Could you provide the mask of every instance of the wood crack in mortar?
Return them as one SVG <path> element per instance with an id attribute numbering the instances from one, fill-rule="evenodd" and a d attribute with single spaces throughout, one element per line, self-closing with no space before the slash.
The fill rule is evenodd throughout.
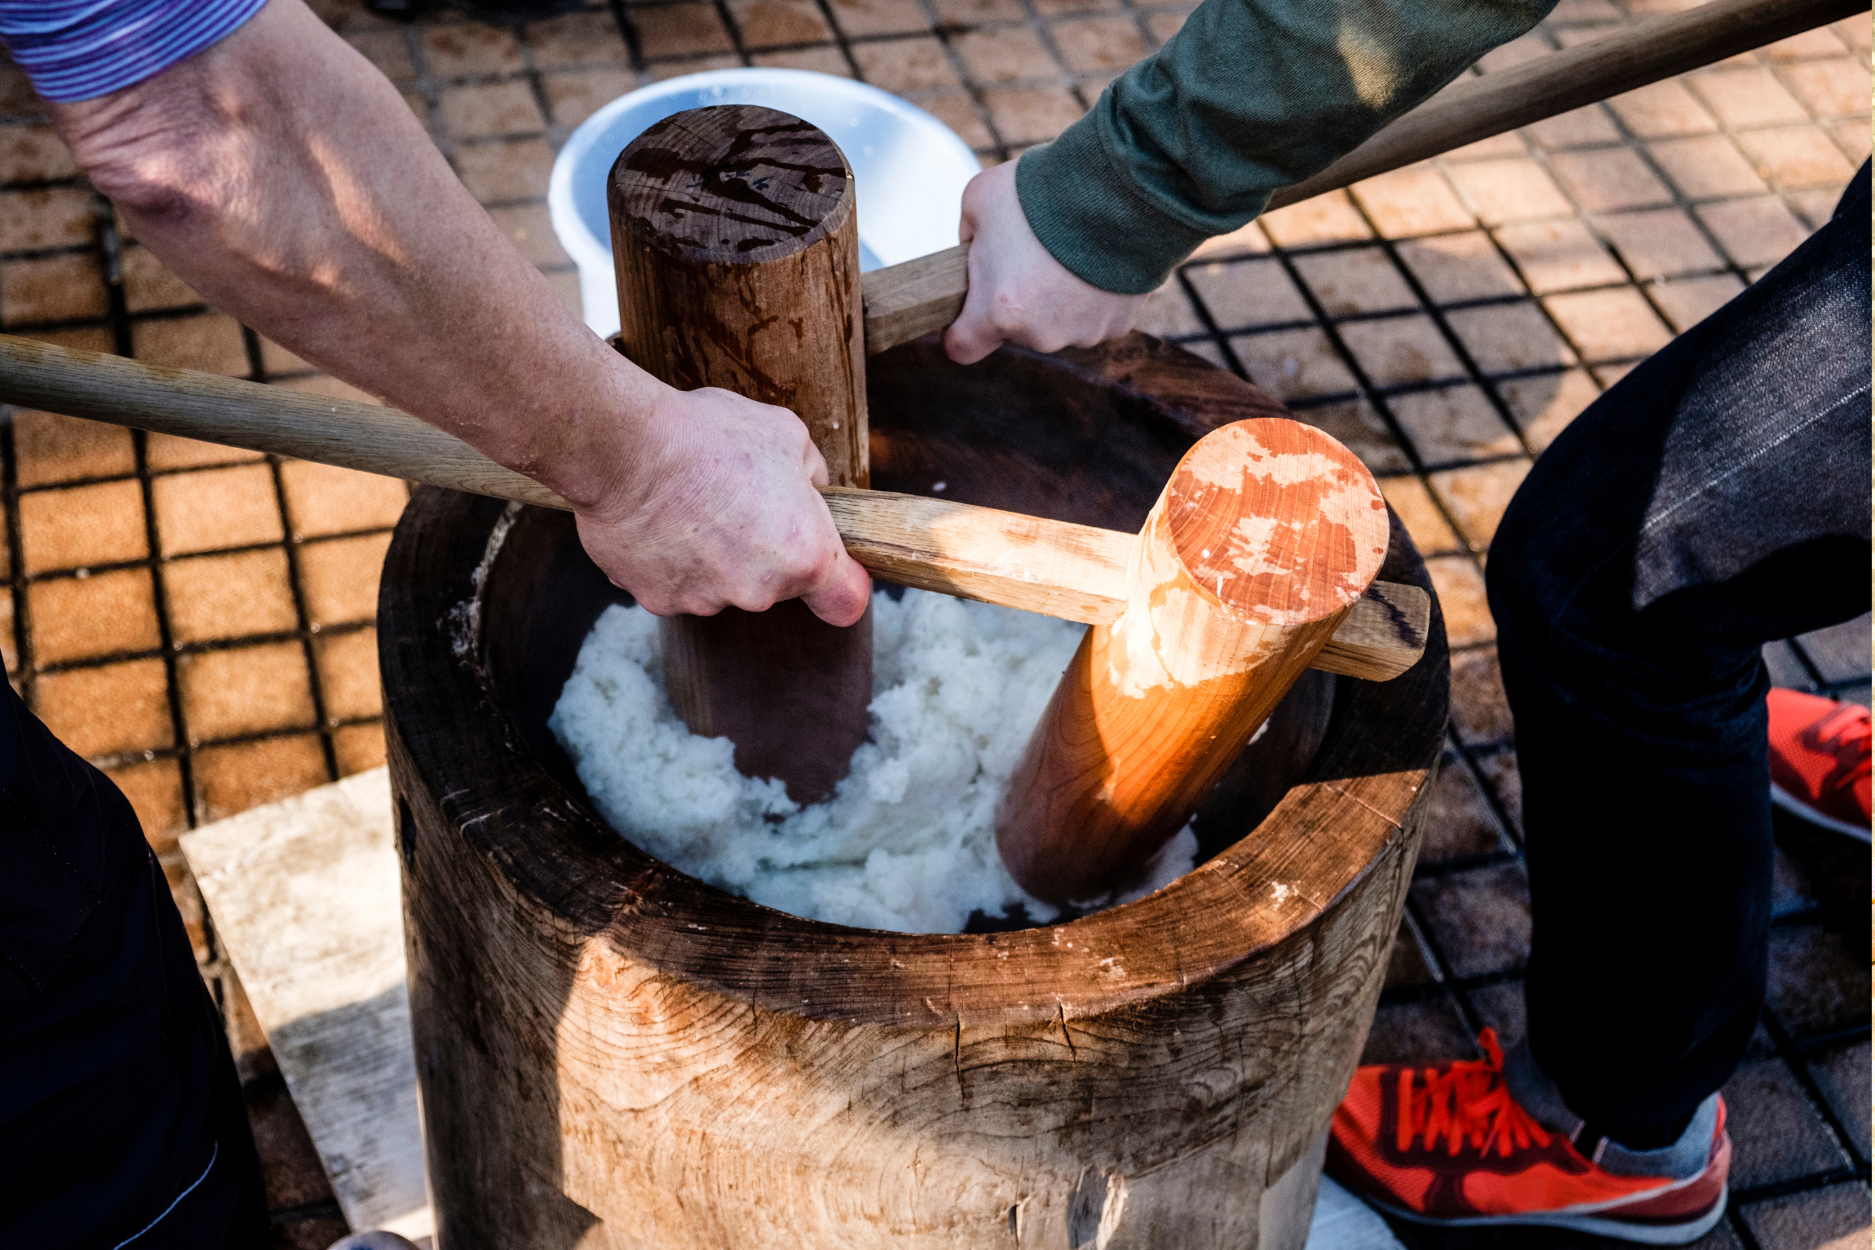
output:
<path id="1" fill-rule="evenodd" d="M 1323 787 L 1336 794 L 1348 799 L 1381 819 L 1396 831 L 1403 830 L 1404 826 L 1400 821 L 1379 810 L 1352 792 L 1330 782 L 1322 782 Z"/>

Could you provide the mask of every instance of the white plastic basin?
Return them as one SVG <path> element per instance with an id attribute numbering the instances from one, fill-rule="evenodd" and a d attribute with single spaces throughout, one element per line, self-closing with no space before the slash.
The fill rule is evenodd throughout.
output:
<path id="1" fill-rule="evenodd" d="M 575 129 L 554 163 L 549 190 L 550 217 L 562 246 L 578 265 L 583 318 L 602 337 L 618 331 L 619 320 L 606 197 L 606 178 L 620 151 L 653 123 L 689 108 L 738 103 L 756 104 L 793 114 L 820 128 L 837 142 L 854 172 L 862 271 L 898 263 L 956 244 L 962 189 L 982 166 L 964 142 L 938 119 L 883 90 L 847 79 L 801 70 L 751 68 L 711 71 L 676 78 L 634 91 L 607 104 Z"/>

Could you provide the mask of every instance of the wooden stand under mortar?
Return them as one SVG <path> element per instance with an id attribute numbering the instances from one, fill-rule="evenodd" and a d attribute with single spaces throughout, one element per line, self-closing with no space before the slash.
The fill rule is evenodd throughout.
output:
<path id="1" fill-rule="evenodd" d="M 792 410 L 805 424 L 827 464 L 830 486 L 863 487 L 870 484 L 855 194 L 851 172 L 837 146 L 816 128 L 788 114 L 747 104 L 690 110 L 651 126 L 620 154 L 607 183 L 621 315 L 620 350 L 653 376 L 683 390 L 715 386 Z M 674 616 L 660 622 L 667 691 L 674 708 L 695 733 L 732 739 L 737 768 L 747 776 L 781 778 L 798 803 L 829 795 L 868 732 L 872 663 L 871 611 L 846 629 L 824 624 L 797 599 L 755 614 L 731 607 L 712 617 Z"/>

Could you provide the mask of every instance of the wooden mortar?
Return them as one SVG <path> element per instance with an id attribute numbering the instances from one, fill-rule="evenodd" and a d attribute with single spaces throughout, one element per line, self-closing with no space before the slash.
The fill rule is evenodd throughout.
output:
<path id="1" fill-rule="evenodd" d="M 1170 887 L 1127 906 L 1064 923 L 997 933 L 910 935 L 849 929 L 788 916 L 722 893 L 652 859 L 599 821 L 544 724 L 591 621 L 620 595 L 582 555 L 567 515 L 424 488 L 411 502 L 387 557 L 379 617 L 390 763 L 398 800 L 413 1028 L 442 1250 L 753 1247 L 1157 1247 L 1298 1250 L 1312 1209 L 1324 1132 L 1370 1027 L 1419 842 L 1423 792 L 1439 754 L 1447 709 L 1448 658 L 1437 610 L 1423 660 L 1384 684 L 1310 673 L 1213 793 L 1196 821 L 1206 862 Z M 1103 350 L 1044 357 L 1009 348 L 970 370 L 951 365 L 928 339 L 874 359 L 869 386 L 875 484 L 1136 532 L 1183 451 L 1209 428 L 1284 410 L 1252 387 L 1178 350 L 1136 334 Z M 1425 569 L 1396 521 L 1381 577 L 1426 586 Z"/>

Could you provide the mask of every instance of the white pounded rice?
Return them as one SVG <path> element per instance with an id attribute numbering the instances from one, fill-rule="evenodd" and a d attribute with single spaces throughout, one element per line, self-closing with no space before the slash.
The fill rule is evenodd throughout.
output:
<path id="1" fill-rule="evenodd" d="M 898 602 L 881 592 L 874 597 L 874 694 L 870 735 L 830 800 L 804 809 L 790 801 L 780 781 L 747 779 L 735 770 L 730 740 L 693 735 L 678 719 L 665 696 L 656 618 L 638 607 L 608 607 L 588 635 L 549 722 L 599 811 L 619 832 L 659 859 L 726 890 L 795 915 L 846 925 L 907 932 L 958 932 L 977 909 L 997 918 L 1019 904 L 1036 923 L 1055 918 L 1057 910 L 1026 895 L 1003 868 L 994 843 L 993 816 L 1007 781 L 1084 629 L 1079 624 L 910 589 Z M 1162 887 L 1192 867 L 1198 844 L 1188 828 L 1165 848 L 1132 898 Z"/>

